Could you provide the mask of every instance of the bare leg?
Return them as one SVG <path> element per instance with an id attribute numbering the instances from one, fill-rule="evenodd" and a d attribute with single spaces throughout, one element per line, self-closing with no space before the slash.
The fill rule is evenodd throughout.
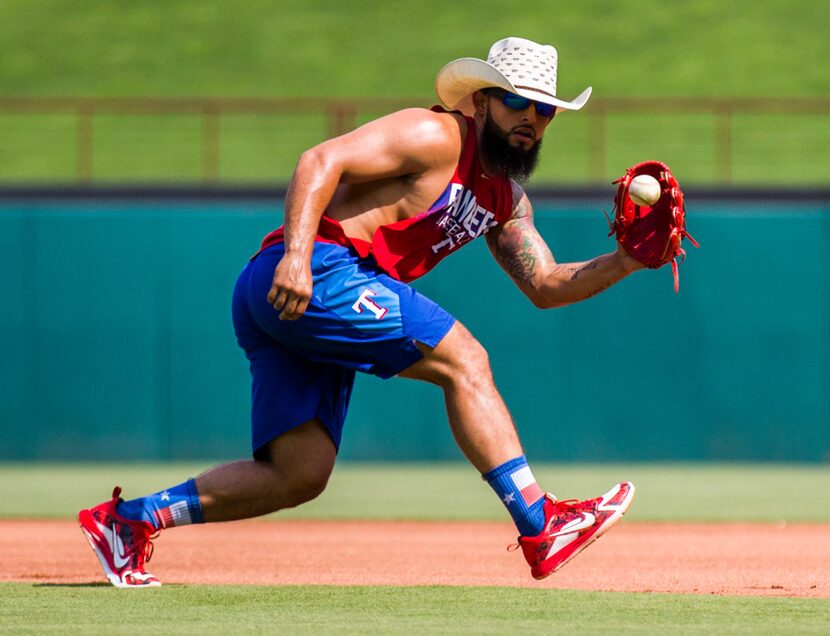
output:
<path id="1" fill-rule="evenodd" d="M 514 424 L 505 404 L 495 386 L 486 351 L 462 324 L 456 322 L 449 332 L 434 349 L 421 345 L 425 355 L 423 359 L 400 374 L 401 377 L 423 380 L 440 386 L 444 391 L 447 410 L 451 428 L 459 446 L 469 460 L 482 474 L 523 453 Z"/>
<path id="2" fill-rule="evenodd" d="M 272 440 L 268 447 L 269 459 L 236 461 L 214 467 L 196 478 L 196 485 L 206 522 L 235 520 L 259 516 L 282 509 L 296 506 L 315 498 L 324 490 L 336 459 L 336 448 L 320 420 L 311 420 Z"/>
<path id="3" fill-rule="evenodd" d="M 312 420 L 274 439 L 269 446 L 269 461 L 239 461 L 217 466 L 197 477 L 196 484 L 206 521 L 224 521 L 254 517 L 302 504 L 316 497 L 324 490 L 336 459 L 336 450 L 324 426 L 318 420 Z M 399 375 L 404 377 L 428 381 L 443 388 L 451 427 L 459 446 L 479 472 L 484 473 L 523 453 L 510 415 L 494 384 L 486 352 L 463 325 L 457 322 L 435 349 L 423 348 L 426 357 Z"/>

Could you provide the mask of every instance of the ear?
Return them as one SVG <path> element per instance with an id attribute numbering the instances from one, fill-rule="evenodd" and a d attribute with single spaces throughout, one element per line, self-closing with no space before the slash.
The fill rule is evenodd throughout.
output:
<path id="1" fill-rule="evenodd" d="M 472 99 L 475 110 L 475 114 L 479 116 L 485 116 L 487 109 L 487 96 L 481 91 L 477 91 L 472 95 Z"/>

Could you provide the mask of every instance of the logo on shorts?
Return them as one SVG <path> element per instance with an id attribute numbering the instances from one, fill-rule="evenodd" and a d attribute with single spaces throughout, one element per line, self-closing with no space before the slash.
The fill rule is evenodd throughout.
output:
<path id="1" fill-rule="evenodd" d="M 372 312 L 377 320 L 382 319 L 388 311 L 389 308 L 381 307 L 370 298 L 376 295 L 376 293 L 370 289 L 364 289 L 361 293 L 358 299 L 352 306 L 353 310 L 358 313 L 363 313 L 364 308 Z"/>

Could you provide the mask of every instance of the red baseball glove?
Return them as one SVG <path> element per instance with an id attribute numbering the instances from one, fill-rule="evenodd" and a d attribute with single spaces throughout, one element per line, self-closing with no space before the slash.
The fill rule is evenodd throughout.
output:
<path id="1" fill-rule="evenodd" d="M 683 261 L 685 253 L 681 246 L 683 238 L 687 238 L 696 248 L 700 245 L 686 232 L 684 200 L 680 186 L 667 165 L 658 161 L 645 161 L 627 169 L 625 174 L 612 183 L 619 184 L 615 199 L 615 211 L 613 223 L 609 218 L 610 231 L 609 236 L 616 234 L 616 238 L 630 256 L 650 268 L 656 269 L 667 263 L 672 262 L 675 292 L 679 291 L 678 256 Z M 660 186 L 660 198 L 650 206 L 640 206 L 629 197 L 629 189 L 632 179 L 640 175 L 649 175 L 658 181 Z"/>

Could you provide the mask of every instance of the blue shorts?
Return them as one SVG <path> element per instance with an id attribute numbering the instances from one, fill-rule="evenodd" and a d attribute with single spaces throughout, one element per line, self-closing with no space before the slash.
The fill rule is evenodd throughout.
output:
<path id="1" fill-rule="evenodd" d="M 276 266 L 284 253 L 284 244 L 277 244 L 263 251 L 247 264 L 239 276 L 233 295 L 233 320 L 237 340 L 249 359 L 252 378 L 252 446 L 254 457 L 261 457 L 266 444 L 279 435 L 311 419 L 319 418 L 327 428 L 335 445 L 338 449 L 356 370 L 388 379 L 423 358 L 416 341 L 434 348 L 451 328 L 456 320 L 435 303 L 405 284 L 380 271 L 370 259 L 361 259 L 345 247 L 316 241 L 311 261 L 313 280 L 312 298 L 304 315 L 296 321 L 281 321 L 278 312 L 267 300 Z"/>

